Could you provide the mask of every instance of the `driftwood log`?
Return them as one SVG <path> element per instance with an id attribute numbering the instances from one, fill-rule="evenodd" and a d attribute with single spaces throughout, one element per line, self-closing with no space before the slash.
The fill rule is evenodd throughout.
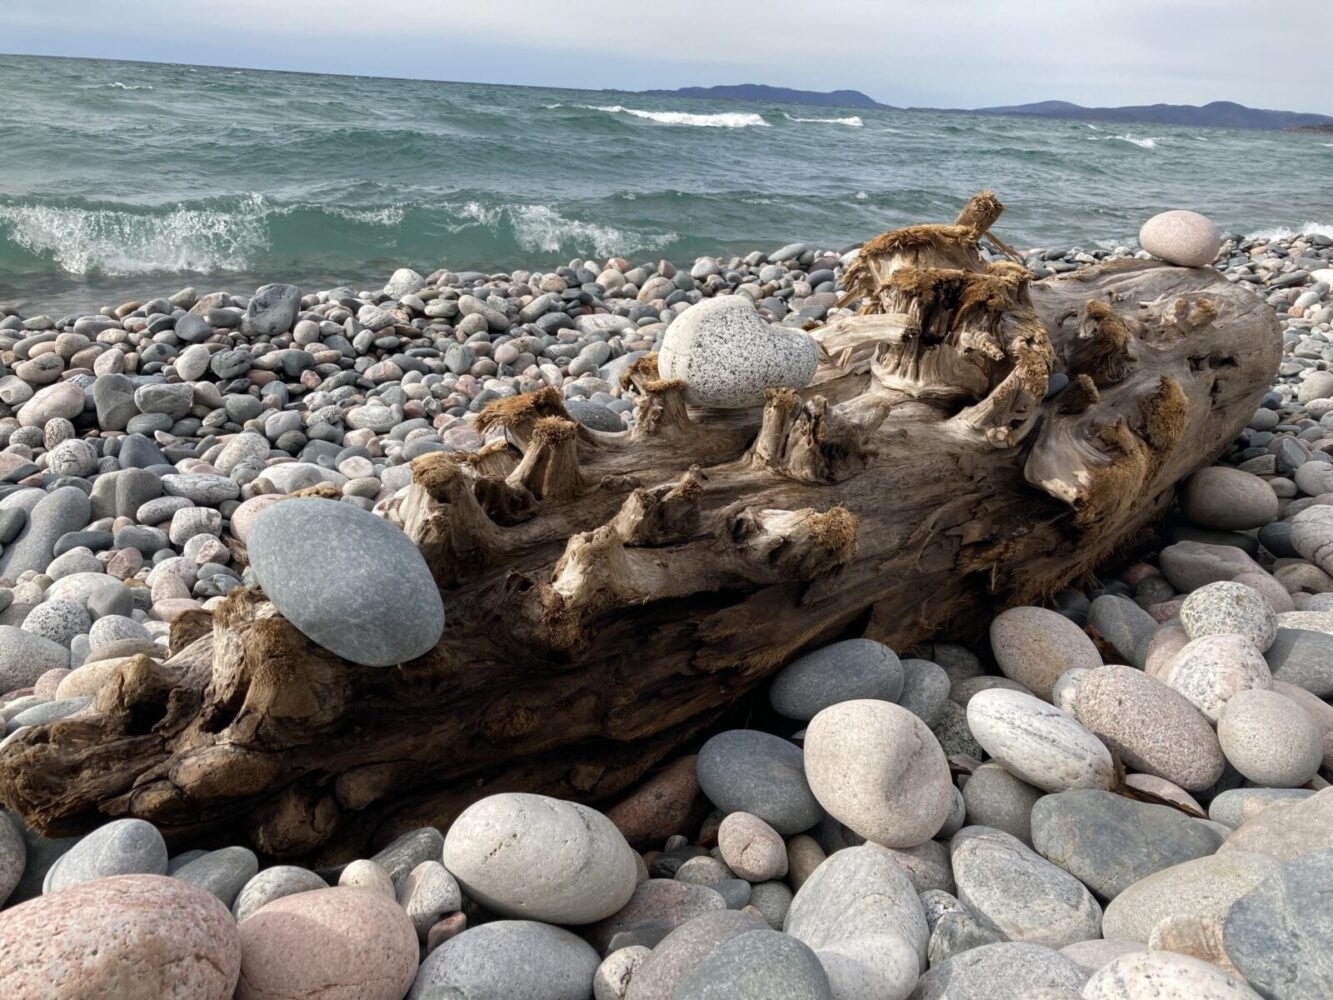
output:
<path id="1" fill-rule="evenodd" d="M 1175 483 L 1216 457 L 1252 415 L 1275 373 L 1282 343 L 1274 314 L 1257 295 L 1214 272 L 1134 260 L 1109 262 L 1038 282 L 1014 261 L 985 262 L 977 247 L 1002 208 L 985 192 L 952 225 L 911 227 L 873 239 L 846 273 L 847 299 L 860 309 L 811 332 L 823 349 L 819 372 L 805 391 L 773 390 L 762 409 L 703 413 L 685 405 L 683 383 L 660 379 L 651 354 L 627 370 L 624 387 L 637 396 L 637 424 L 624 434 L 597 434 L 571 421 L 554 389 L 491 403 L 481 421 L 506 433 L 475 455 L 429 455 L 414 461 L 413 482 L 393 514 L 422 551 L 445 597 L 447 629 L 433 652 L 392 669 L 354 666 L 308 641 L 257 591 L 236 589 L 210 617 L 180 620 L 167 663 L 136 657 L 100 690 L 90 713 L 21 731 L 0 752 L 0 799 L 43 832 L 66 836 L 118 816 L 144 817 L 181 843 L 247 842 L 265 854 L 333 862 L 420 824 L 446 825 L 465 804 L 493 791 L 523 789 L 594 802 L 619 793 L 802 651 L 842 636 L 869 635 L 902 650 L 948 626 L 965 634 L 1004 605 L 1037 601 L 1091 571 L 1173 502 Z"/>

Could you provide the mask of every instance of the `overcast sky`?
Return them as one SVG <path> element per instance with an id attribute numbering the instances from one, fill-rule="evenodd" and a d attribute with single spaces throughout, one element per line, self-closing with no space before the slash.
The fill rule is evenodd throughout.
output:
<path id="1" fill-rule="evenodd" d="M 1333 1 L 1287 0 L 1270 8 L 1245 0 L 797 0 L 561 3 L 557 0 L 97 0 L 0 0 L 0 51 L 547 86 L 638 89 L 750 82 L 810 89 L 859 89 L 885 104 L 969 107 L 1064 99 L 1088 105 L 1233 101 L 1260 107 L 1333 114 L 1333 88 L 1323 83 L 1320 46 L 1333 36 Z"/>

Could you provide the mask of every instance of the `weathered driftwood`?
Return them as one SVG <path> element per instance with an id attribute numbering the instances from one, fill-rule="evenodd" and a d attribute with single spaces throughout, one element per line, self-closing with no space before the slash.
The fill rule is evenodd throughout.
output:
<path id="1" fill-rule="evenodd" d="M 393 669 L 357 667 L 310 643 L 257 592 L 235 590 L 212 617 L 211 629 L 162 666 L 139 657 L 97 695 L 94 714 L 25 730 L 0 751 L 0 798 L 41 830 L 66 835 L 114 816 L 142 816 L 178 838 L 247 841 L 266 854 L 336 859 L 418 824 L 444 825 L 467 803 L 494 790 L 523 789 L 594 801 L 617 794 L 802 650 L 844 635 L 871 635 L 901 650 L 945 627 L 973 629 L 1000 605 L 1038 600 L 1097 566 L 1172 501 L 1174 484 L 1219 453 L 1251 416 L 1275 372 L 1281 341 L 1271 308 L 1210 270 L 1124 260 L 1037 282 L 1015 262 L 984 263 L 976 244 L 1001 211 L 993 196 L 977 196 L 954 226 L 920 226 L 875 238 L 846 278 L 861 313 L 814 330 L 825 357 L 810 389 L 773 391 L 762 411 L 696 412 L 685 406 L 681 382 L 660 380 L 651 355 L 629 369 L 624 383 L 638 395 L 638 425 L 621 436 L 578 428 L 552 389 L 493 404 L 482 419 L 507 437 L 472 456 L 429 455 L 414 462 L 414 483 L 395 514 L 422 550 L 445 596 L 447 631 L 432 653 Z M 1051 375 L 1063 372 L 1069 388 L 1044 400 Z M 179 645 L 202 626 L 198 616 L 179 625 Z"/>

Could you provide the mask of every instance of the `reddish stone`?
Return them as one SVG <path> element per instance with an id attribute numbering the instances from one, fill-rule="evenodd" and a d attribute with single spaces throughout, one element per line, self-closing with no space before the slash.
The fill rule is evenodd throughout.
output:
<path id="1" fill-rule="evenodd" d="M 1158 623 L 1164 623 L 1179 616 L 1180 609 L 1184 602 L 1184 597 L 1152 605 L 1147 610 Z"/>
<path id="2" fill-rule="evenodd" d="M 36 696 L 48 699 L 55 699 L 56 691 L 62 679 L 70 674 L 71 670 L 67 668 L 54 668 L 47 671 L 38 677 L 34 685 L 33 692 Z"/>
<path id="3" fill-rule="evenodd" d="M 298 893 L 272 900 L 240 922 L 241 973 L 235 1000 L 274 1000 L 299 997 L 303 1000 L 338 1000 L 355 997 L 359 1000 L 402 1000 L 417 972 L 418 944 L 416 932 L 407 914 L 390 898 L 373 890 L 351 887 L 335 887 Z"/>
<path id="4" fill-rule="evenodd" d="M 160 876 L 135 874 L 96 879 L 32 899 L 0 913 L 0 997 L 104 997 L 119 1000 L 157 1000 L 164 997 L 188 997 L 194 1000 L 231 1000 L 241 967 L 241 945 L 237 927 L 226 907 L 214 895 L 180 880 Z"/>
<path id="5" fill-rule="evenodd" d="M 467 926 L 466 917 L 461 911 L 448 915 L 430 927 L 427 933 L 426 950 L 427 954 L 435 950 L 439 945 L 463 932 Z"/>
<path id="6" fill-rule="evenodd" d="M 632 845 L 659 842 L 674 834 L 681 833 L 690 827 L 701 799 L 695 768 L 696 756 L 691 755 L 676 760 L 645 782 L 625 799 L 608 811 L 606 815 Z"/>

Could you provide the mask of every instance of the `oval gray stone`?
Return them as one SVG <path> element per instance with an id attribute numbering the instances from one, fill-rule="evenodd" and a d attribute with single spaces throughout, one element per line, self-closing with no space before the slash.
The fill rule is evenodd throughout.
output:
<path id="1" fill-rule="evenodd" d="M 1229 851 L 1198 858 L 1161 870 L 1130 885 L 1106 905 L 1103 917 L 1103 934 L 1108 938 L 1139 943 L 1146 946 L 1155 927 L 1167 918 L 1188 917 L 1208 921 L 1221 921 L 1235 902 L 1280 869 L 1280 862 L 1266 856 L 1243 851 Z"/>
<path id="2" fill-rule="evenodd" d="M 676 987 L 690 975 L 699 965 L 723 943 L 751 931 L 768 929 L 763 920 L 756 916 L 736 910 L 723 910 L 702 915 L 689 920 L 668 934 L 634 972 L 625 1000 L 671 1000 Z"/>
<path id="3" fill-rule="evenodd" d="M 440 593 L 419 550 L 403 532 L 369 512 L 341 502 L 315 498 L 297 498 L 266 507 L 251 527 L 247 542 L 249 559 L 262 588 L 281 614 L 310 639 L 339 656 L 365 666 L 387 666 L 412 660 L 433 648 L 444 630 L 444 612 Z"/>
<path id="4" fill-rule="evenodd" d="M 729 730 L 712 737 L 701 748 L 696 764 L 697 777 L 703 794 L 722 812 L 749 812 L 759 817 L 784 836 L 806 831 L 818 823 L 823 813 L 805 777 L 803 753 L 799 747 L 774 735 L 754 730 Z"/>
<path id="5" fill-rule="evenodd" d="M 1223 941 L 1226 953 L 1250 984 L 1265 996 L 1310 1000 L 1333 996 L 1333 919 L 1333 850 L 1321 850 L 1287 863 L 1231 906 L 1223 927 Z"/>
<path id="6" fill-rule="evenodd" d="M 969 1000 L 984 997 L 988 1000 L 1021 1000 L 1030 990 L 1042 988 L 1060 988 L 1078 991 L 1088 976 L 1074 961 L 1051 948 L 1024 942 L 998 942 L 980 946 L 955 955 L 929 970 L 921 979 L 911 995 L 911 1000 Z"/>
<path id="7" fill-rule="evenodd" d="M 859 699 L 874 699 L 896 703 L 902 693 L 904 679 L 902 666 L 895 652 L 881 642 L 860 638 L 833 643 L 800 657 L 782 669 L 773 680 L 769 692 L 770 701 L 776 711 L 791 719 L 810 720 L 821 710 L 841 702 Z"/>
<path id="8" fill-rule="evenodd" d="M 808 946 L 785 934 L 771 930 L 755 930 L 734 937 L 720 945 L 677 986 L 671 1000 L 833 1000 L 828 978 L 819 960 Z"/>
<path id="9" fill-rule="evenodd" d="M 268 868 L 253 876 L 242 888 L 235 898 L 232 908 L 233 916 L 239 922 L 272 900 L 302 892 L 328 888 L 328 883 L 315 872 L 300 867 L 287 865 Z"/>
<path id="10" fill-rule="evenodd" d="M 889 852 L 871 845 L 843 849 L 825 859 L 794 896 L 785 921 L 785 932 L 810 946 L 820 958 L 836 996 L 866 997 L 882 995 L 904 996 L 925 966 L 930 931 L 921 900 L 910 877 Z"/>
<path id="11" fill-rule="evenodd" d="M 1212 854 L 1222 840 L 1210 826 L 1167 806 L 1138 802 L 1107 791 L 1079 789 L 1042 797 L 1031 810 L 1032 845 L 1043 856 L 1075 876 L 1103 899 L 1112 899 L 1138 881 L 1169 867 Z"/>
<path id="12" fill-rule="evenodd" d="M 1081 881 L 1048 861 L 1010 835 L 994 829 L 972 826 L 959 831 L 951 840 L 951 853 L 958 898 L 983 922 L 1013 940 L 1041 944 L 1057 949 L 1074 942 L 1100 937 L 1102 909 Z"/>
<path id="13" fill-rule="evenodd" d="M 80 883 L 113 875 L 130 874 L 165 875 L 168 865 L 168 852 L 162 835 L 151 823 L 138 819 L 119 819 L 111 822 L 88 834 L 51 866 L 44 881 L 43 895 Z"/>
<path id="14" fill-rule="evenodd" d="M 242 888 L 256 876 L 258 869 L 257 858 L 253 851 L 241 846 L 232 846 L 206 853 L 172 872 L 173 877 L 192 884 L 214 895 L 227 907 L 231 908 Z"/>
<path id="15" fill-rule="evenodd" d="M 407 1000 L 482 999 L 505 997 L 509 1000 L 587 1000 L 592 990 L 592 978 L 602 960 L 587 942 L 561 928 L 531 920 L 498 920 L 470 928 L 429 953 L 418 972 Z"/>

